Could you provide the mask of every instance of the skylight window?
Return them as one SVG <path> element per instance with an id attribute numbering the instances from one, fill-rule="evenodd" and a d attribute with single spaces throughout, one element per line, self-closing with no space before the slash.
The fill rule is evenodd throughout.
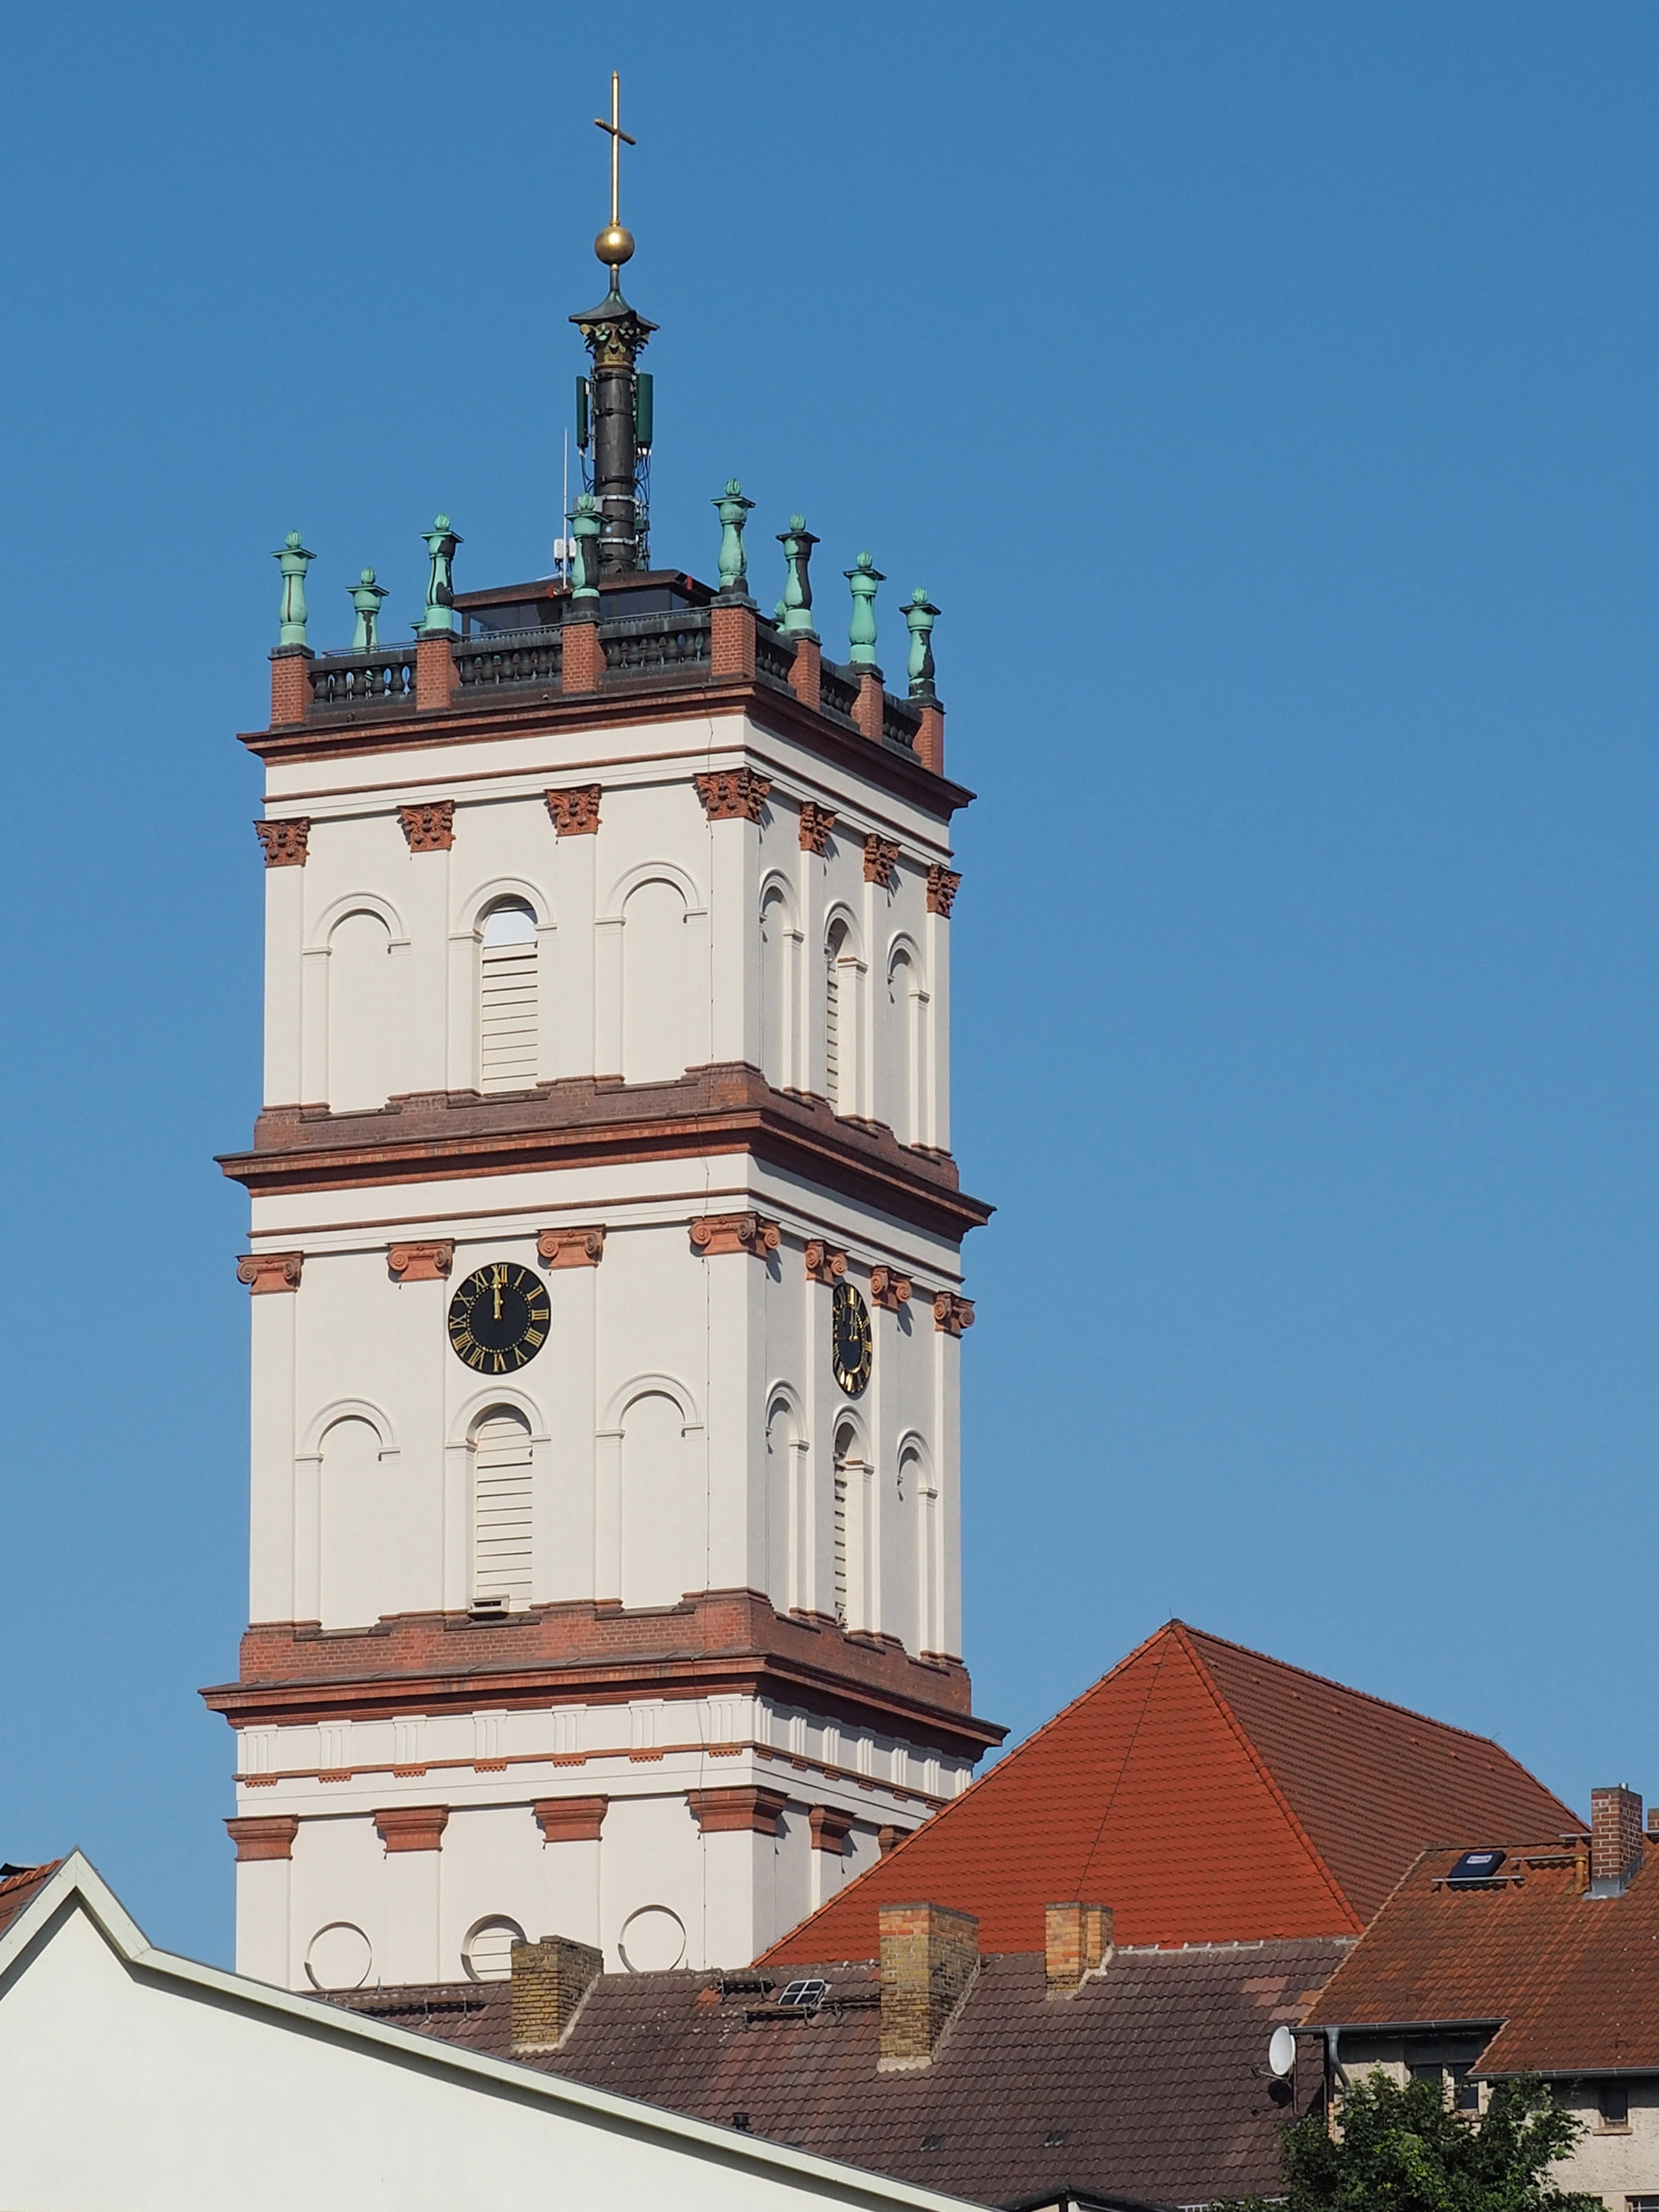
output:
<path id="1" fill-rule="evenodd" d="M 797 1978 L 788 1983 L 776 2000 L 778 2007 L 805 2011 L 815 2011 L 822 2005 L 830 1990 L 830 1984 L 825 1978 Z"/>
<path id="2" fill-rule="evenodd" d="M 1491 1881 L 1497 1878 L 1508 1854 L 1501 1849 L 1466 1850 L 1456 1862 L 1447 1878 L 1449 1886 L 1473 1886 Z"/>

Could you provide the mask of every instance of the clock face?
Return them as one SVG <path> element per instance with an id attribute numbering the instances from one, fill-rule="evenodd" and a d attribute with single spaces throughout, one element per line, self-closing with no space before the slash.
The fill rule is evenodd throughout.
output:
<path id="1" fill-rule="evenodd" d="M 544 1346 L 550 1328 L 550 1307 L 547 1288 L 532 1271 L 517 1263 L 498 1261 L 474 1272 L 454 1291 L 448 1309 L 448 1331 L 453 1350 L 470 1367 L 483 1374 L 501 1375 L 523 1368 Z"/>
<path id="2" fill-rule="evenodd" d="M 869 1311 L 862 1297 L 853 1285 L 842 1280 L 836 1285 L 832 1311 L 832 1366 L 838 1384 L 850 1396 L 860 1395 L 869 1382 L 872 1370 L 872 1340 Z"/>

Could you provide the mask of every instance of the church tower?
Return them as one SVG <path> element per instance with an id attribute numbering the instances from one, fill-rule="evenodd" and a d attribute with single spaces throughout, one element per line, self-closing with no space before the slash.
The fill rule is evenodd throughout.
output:
<path id="1" fill-rule="evenodd" d="M 250 1620 L 237 1680 L 204 1693 L 236 1733 L 239 1971 L 295 1988 L 453 1981 L 503 1972 L 512 1941 L 555 1933 L 600 1946 L 612 1967 L 741 1966 L 960 1789 L 1000 1729 L 974 1717 L 960 1650 L 957 1415 L 963 1235 L 990 1211 L 960 1190 L 949 1138 L 950 820 L 970 795 L 945 777 L 925 592 L 903 608 L 908 682 L 888 690 L 877 659 L 877 568 L 856 557 L 848 661 L 828 658 L 817 635 L 812 534 L 798 515 L 781 532 L 784 598 L 763 615 L 748 586 L 748 500 L 733 481 L 718 499 L 717 583 L 650 563 L 647 491 L 653 404 L 639 358 L 654 327 L 623 298 L 612 88 L 613 218 L 597 242 L 609 290 L 574 321 L 590 356 L 577 406 L 587 478 L 557 575 L 484 590 L 456 587 L 460 538 L 443 515 L 428 534 L 428 604 L 412 645 L 383 644 L 374 572 L 353 587 L 353 650 L 314 653 L 307 640 L 306 546 L 287 540 L 270 726 L 243 739 L 265 763 L 265 1101 L 249 1148 L 222 1164 L 248 1191 L 252 1377 Z"/>

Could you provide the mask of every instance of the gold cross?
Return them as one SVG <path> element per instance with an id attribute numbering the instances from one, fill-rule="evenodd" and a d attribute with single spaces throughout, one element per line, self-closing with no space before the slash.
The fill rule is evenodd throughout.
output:
<path id="1" fill-rule="evenodd" d="M 613 229 L 619 226 L 619 167 L 620 144 L 624 142 L 633 147 L 636 143 L 634 137 L 622 130 L 620 124 L 619 72 L 612 71 L 611 119 L 593 118 L 595 125 L 611 136 L 611 223 Z"/>

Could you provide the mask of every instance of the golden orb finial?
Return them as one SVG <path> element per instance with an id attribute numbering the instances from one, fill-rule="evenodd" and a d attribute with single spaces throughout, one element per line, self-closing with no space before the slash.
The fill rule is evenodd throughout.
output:
<path id="1" fill-rule="evenodd" d="M 635 242 L 630 231 L 618 222 L 613 222 L 598 234 L 594 242 L 595 257 L 615 270 L 632 258 L 635 249 Z"/>

